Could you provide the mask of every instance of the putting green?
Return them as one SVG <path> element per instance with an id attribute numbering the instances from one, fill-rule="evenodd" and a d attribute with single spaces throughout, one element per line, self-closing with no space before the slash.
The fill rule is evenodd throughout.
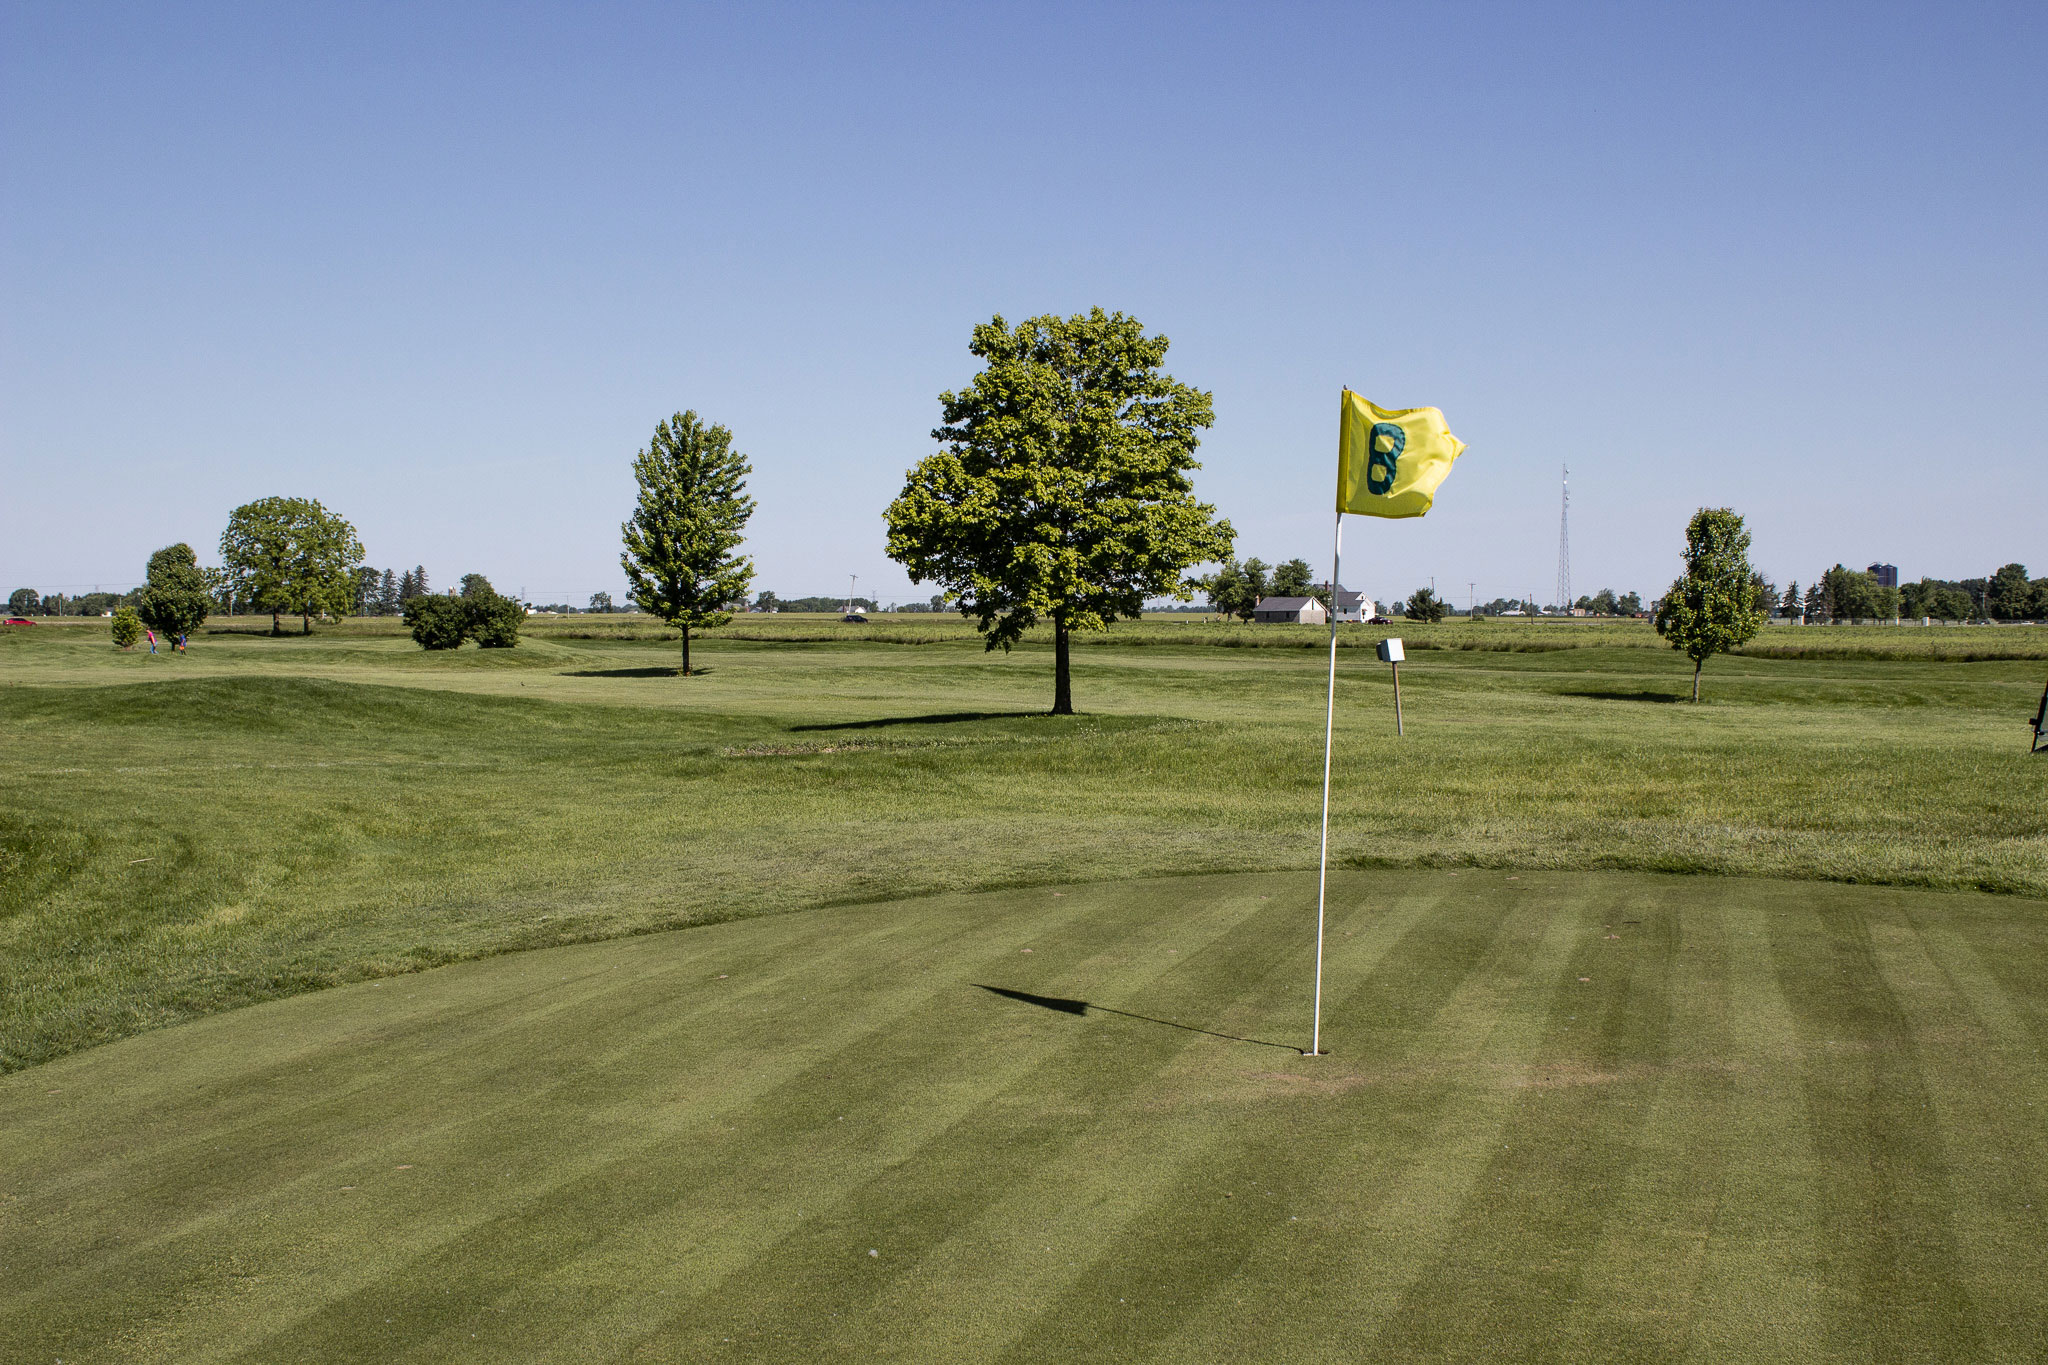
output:
<path id="1" fill-rule="evenodd" d="M 1305 1058 L 1312 876 L 1227 876 L 1023 890 L 834 909 L 475 962 L 246 1008 L 0 1078 L 0 1357 L 10 1361 L 850 1360 L 2025 1359 L 2048 1350 L 2048 905 L 2005 898 L 1704 878 L 1465 871 L 1334 876 L 1323 1058 Z"/>

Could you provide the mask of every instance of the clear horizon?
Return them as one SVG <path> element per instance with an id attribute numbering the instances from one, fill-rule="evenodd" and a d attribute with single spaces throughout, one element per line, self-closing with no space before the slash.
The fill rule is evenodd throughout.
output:
<path id="1" fill-rule="evenodd" d="M 1239 529 L 1238 554 L 1328 569 L 1337 392 L 1346 384 L 1389 406 L 1437 405 L 1471 447 L 1423 522 L 1347 524 L 1344 582 L 1385 601 L 1434 578 L 1450 600 L 1553 596 L 1560 465 L 1572 465 L 1573 593 L 1663 591 L 1693 509 L 1727 504 L 1749 518 L 1757 566 L 1779 582 L 1884 560 L 1905 579 L 1978 577 L 2011 560 L 2048 572 L 2039 487 L 2048 404 L 2043 226 L 2048 14 L 2037 7 L 1402 7 L 698 8 L 11 7 L 0 16 L 0 591 L 132 586 L 156 547 L 184 539 L 209 563 L 231 507 L 273 493 L 316 497 L 355 522 L 377 567 L 424 565 L 440 586 L 474 570 L 536 602 L 623 596 L 617 529 L 632 504 L 631 459 L 661 417 L 687 407 L 728 426 L 754 463 L 756 590 L 926 598 L 884 554 L 880 514 L 937 424 L 937 395 L 972 375 L 967 332 L 986 318 L 1116 308 L 1174 339 L 1167 369 L 1217 399 L 1196 489 Z"/>

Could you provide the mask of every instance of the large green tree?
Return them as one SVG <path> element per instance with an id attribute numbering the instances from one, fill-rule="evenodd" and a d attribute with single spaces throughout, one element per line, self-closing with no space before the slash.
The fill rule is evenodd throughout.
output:
<path id="1" fill-rule="evenodd" d="M 1000 315 L 974 329 L 968 350 L 985 365 L 965 389 L 940 395 L 944 423 L 932 433 L 943 447 L 909 470 L 903 490 L 887 509 L 888 551 L 916 582 L 935 581 L 984 634 L 987 649 L 1010 649 L 1028 629 L 1044 621 L 1053 627 L 1055 662 L 1053 714 L 1072 714 L 1070 637 L 1140 615 L 1145 598 L 1167 594 L 1186 600 L 1196 586 L 1182 577 L 1191 565 L 1227 559 L 1235 533 L 1191 493 L 1199 431 L 1213 424 L 1212 395 L 1174 380 L 1160 368 L 1170 344 L 1165 336 L 1147 336 L 1138 320 L 1098 308 L 1074 317 L 1040 316 L 1010 327 Z"/>
<path id="2" fill-rule="evenodd" d="M 220 552 L 232 597 L 272 616 L 272 634 L 281 634 L 280 616 L 285 613 L 302 615 L 302 633 L 310 634 L 310 619 L 317 614 L 346 615 L 352 610 L 355 592 L 354 568 L 362 559 L 363 547 L 351 523 L 312 499 L 269 497 L 235 508 L 221 539 Z"/>
<path id="3" fill-rule="evenodd" d="M 137 606 L 139 616 L 149 627 L 166 636 L 180 636 L 198 628 L 208 614 L 210 603 L 207 575 L 198 567 L 196 554 L 189 545 L 181 542 L 158 550 L 149 558 L 144 585 Z"/>
<path id="4" fill-rule="evenodd" d="M 746 457 L 732 448 L 729 429 L 702 421 L 694 411 L 684 411 L 659 424 L 648 447 L 637 454 L 633 468 L 640 492 L 634 514 L 621 528 L 625 547 L 621 561 L 638 607 L 682 630 L 682 675 L 689 676 L 691 629 L 723 625 L 730 619 L 730 606 L 744 599 L 753 575 L 751 559 L 735 554 L 756 504 L 745 492 L 745 478 L 753 471 Z"/>
<path id="5" fill-rule="evenodd" d="M 1234 559 L 1226 558 L 1215 572 L 1202 580 L 1201 585 L 1211 606 L 1222 615 L 1235 617 L 1246 622 L 1253 620 L 1257 603 L 1267 594 L 1266 583 L 1267 566 L 1255 557 L 1241 564 Z"/>
<path id="6" fill-rule="evenodd" d="M 1751 539 L 1741 516 L 1725 507 L 1699 510 L 1689 522 L 1683 555 L 1684 574 L 1669 587 L 1654 619 L 1657 632 L 1695 662 L 1691 700 L 1699 701 L 1702 664 L 1712 655 L 1736 647 L 1753 637 L 1764 623 L 1747 555 Z"/>
<path id="7" fill-rule="evenodd" d="M 2010 563 L 1998 569 L 1990 578 L 1986 596 L 1989 615 L 1995 619 L 2010 620 L 2026 619 L 2031 615 L 2032 597 L 2032 585 L 2022 564 Z"/>

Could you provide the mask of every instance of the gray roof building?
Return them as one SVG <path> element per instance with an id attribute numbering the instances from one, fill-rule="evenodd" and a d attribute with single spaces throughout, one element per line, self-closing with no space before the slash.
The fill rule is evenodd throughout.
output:
<path id="1" fill-rule="evenodd" d="M 1329 617 L 1321 602 L 1311 597 L 1275 596 L 1263 598 L 1255 605 L 1253 621 L 1261 623 L 1292 623 L 1325 624 Z"/>

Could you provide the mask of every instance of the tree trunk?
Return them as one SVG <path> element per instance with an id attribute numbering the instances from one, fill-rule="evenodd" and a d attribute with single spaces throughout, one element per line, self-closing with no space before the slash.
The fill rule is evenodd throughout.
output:
<path id="1" fill-rule="evenodd" d="M 688 677 L 691 671 L 690 658 L 690 633 L 688 625 L 683 625 L 681 642 L 682 676 Z"/>
<path id="2" fill-rule="evenodd" d="M 1074 715 L 1071 693 L 1069 632 L 1063 620 L 1055 617 L 1055 647 L 1056 659 L 1055 694 L 1052 715 Z"/>
<path id="3" fill-rule="evenodd" d="M 274 637 L 282 635 L 280 613 L 276 611 L 272 611 L 272 629 L 271 633 Z"/>
<path id="4" fill-rule="evenodd" d="M 1693 680 L 1691 701 L 1696 704 L 1700 698 L 1700 677 L 1703 660 L 1696 660 Z"/>
<path id="5" fill-rule="evenodd" d="M 310 614 L 302 614 L 302 635 L 310 635 Z"/>

